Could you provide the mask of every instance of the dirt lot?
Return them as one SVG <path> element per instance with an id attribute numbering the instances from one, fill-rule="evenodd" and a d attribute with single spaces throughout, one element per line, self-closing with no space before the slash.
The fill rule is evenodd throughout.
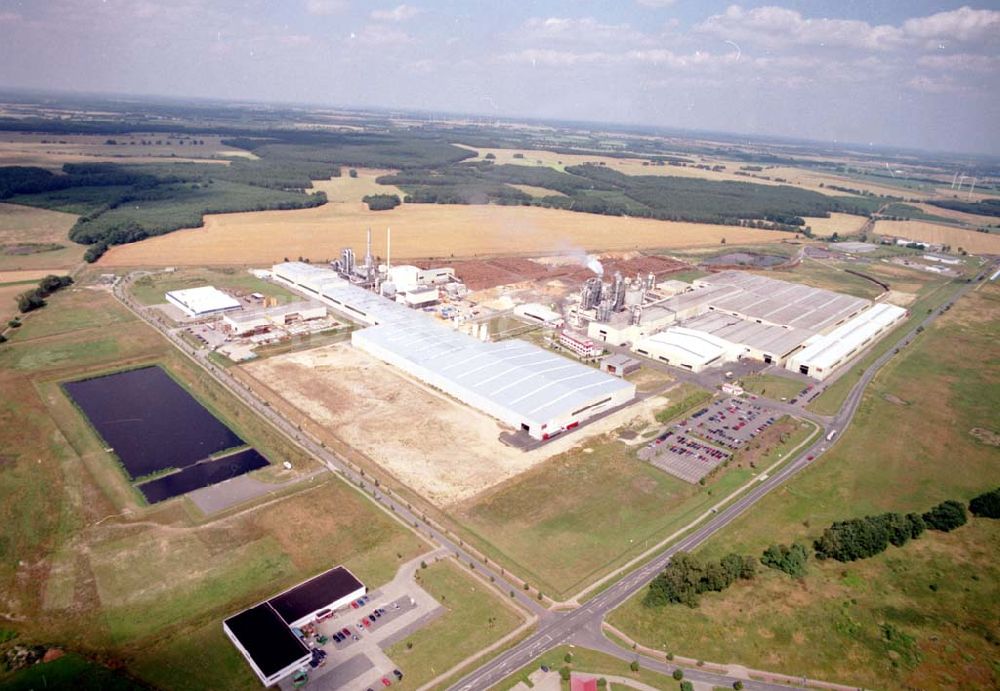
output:
<path id="1" fill-rule="evenodd" d="M 535 207 L 405 204 L 390 211 L 370 212 L 363 203 L 337 203 L 304 210 L 255 212 L 206 216 L 204 228 L 184 230 L 111 249 L 99 263 L 103 266 L 141 266 L 225 264 L 265 265 L 289 257 L 303 256 L 318 261 L 338 256 L 341 248 L 351 245 L 360 256 L 364 253 L 365 229 L 370 225 L 376 231 L 372 251 L 385 257 L 385 227 L 392 227 L 392 259 L 408 259 L 558 253 L 577 246 L 591 251 L 698 246 L 718 246 L 724 237 L 729 244 L 776 243 L 788 238 L 788 233 L 736 227 L 604 216 Z"/>
<path id="2" fill-rule="evenodd" d="M 882 235 L 887 235 L 932 243 L 948 244 L 955 250 L 960 247 L 974 254 L 1000 254 L 1000 234 L 982 233 L 949 226 L 919 221 L 887 221 L 881 220 L 876 222 L 875 233 Z"/>
<path id="3" fill-rule="evenodd" d="M 340 344 L 274 357 L 240 366 L 244 371 L 274 391 L 280 391 L 281 397 L 300 411 L 308 411 L 308 415 L 318 426 L 369 457 L 392 475 L 439 506 L 446 506 L 470 497 L 532 467 L 598 433 L 608 431 L 641 414 L 652 418 L 652 411 L 663 405 L 663 399 L 653 398 L 608 417 L 580 431 L 527 453 L 503 445 L 497 438 L 503 429 L 497 421 L 402 376 L 395 370 L 347 344 Z"/>
<path id="4" fill-rule="evenodd" d="M 595 275 L 591 270 L 582 265 L 581 261 L 575 258 L 554 256 L 535 259 L 513 257 L 482 260 L 466 260 L 448 263 L 471 290 L 477 290 L 527 281 L 539 282 L 558 279 L 570 282 L 580 282 Z M 686 264 L 663 257 L 643 255 L 637 252 L 600 255 L 606 274 L 610 276 L 616 271 L 621 271 L 624 276 L 632 277 L 638 273 L 644 276 L 650 272 L 660 275 L 689 268 Z M 428 267 L 439 262 L 416 262 Z"/>

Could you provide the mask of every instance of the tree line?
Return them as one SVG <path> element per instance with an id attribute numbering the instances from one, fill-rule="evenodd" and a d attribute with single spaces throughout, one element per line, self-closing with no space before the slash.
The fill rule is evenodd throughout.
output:
<path id="1" fill-rule="evenodd" d="M 68 275 L 59 276 L 55 275 L 47 275 L 39 281 L 38 287 L 20 294 L 15 298 L 20 312 L 25 313 L 38 309 L 46 305 L 46 298 L 53 293 L 73 283 L 73 278 Z"/>
<path id="2" fill-rule="evenodd" d="M 889 545 L 901 547 L 927 530 L 949 532 L 967 523 L 966 506 L 955 500 L 946 500 L 923 513 L 900 514 L 892 512 L 835 522 L 812 544 L 818 560 L 830 559 L 845 562 L 872 557 L 886 550 Z M 738 580 L 751 580 L 755 575 L 757 558 L 731 553 L 717 561 L 704 560 L 695 555 L 679 552 L 651 582 L 642 603 L 649 608 L 679 603 L 696 608 L 700 593 L 722 591 Z M 781 571 L 797 579 L 805 576 L 809 553 L 807 547 L 799 542 L 791 545 L 773 544 L 764 550 L 758 561 L 766 567 Z M 1000 519 L 1000 487 L 973 498 L 968 505 L 968 512 L 977 517 Z"/>

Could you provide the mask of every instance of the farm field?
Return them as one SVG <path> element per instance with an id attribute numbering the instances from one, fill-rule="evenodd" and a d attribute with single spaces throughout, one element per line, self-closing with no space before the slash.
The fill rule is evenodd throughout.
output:
<path id="1" fill-rule="evenodd" d="M 968 213 L 952 209 L 948 209 L 928 204 L 922 204 L 918 203 L 913 205 L 917 207 L 926 214 L 947 218 L 964 223 L 974 228 L 987 225 L 993 225 L 999 222 L 996 218 L 977 214 Z"/>
<path id="2" fill-rule="evenodd" d="M 85 248 L 69 240 L 68 233 L 76 220 L 76 215 L 14 204 L 0 203 L 0 271 L 38 270 L 56 267 L 65 269 L 80 264 Z"/>
<path id="3" fill-rule="evenodd" d="M 811 562 L 805 581 L 798 583 L 772 571 L 755 582 L 705 597 L 700 609 L 672 608 L 654 617 L 640 610 L 636 597 L 613 616 L 614 622 L 655 648 L 666 642 L 679 654 L 788 672 L 870 687 L 952 687 L 969 678 L 979 688 L 997 685 L 993 642 L 997 634 L 993 589 L 999 576 L 993 556 L 1000 545 L 1000 525 L 977 518 L 951 535 L 930 532 L 901 549 L 892 548 L 878 557 L 849 564 Z M 1000 483 L 996 468 L 996 449 L 972 435 L 972 429 L 998 429 L 1000 369 L 996 360 L 980 356 L 997 339 L 1000 310 L 1000 288 L 988 286 L 967 295 L 886 367 L 869 388 L 855 420 L 832 450 L 711 540 L 699 551 L 712 558 L 730 551 L 758 554 L 771 543 L 810 542 L 832 521 L 887 511 L 922 511 L 945 499 L 965 500 Z"/>
<path id="4" fill-rule="evenodd" d="M 23 326 L 0 349 L 0 388 L 9 393 L 0 403 L 0 442 L 4 449 L 0 475 L 0 548 L 19 559 L 3 559 L 0 580 L 21 639 L 57 642 L 66 648 L 121 664 L 144 681 L 172 688 L 247 688 L 250 671 L 221 631 L 221 617 L 340 562 L 374 586 L 390 579 L 400 564 L 427 549 L 423 541 L 376 509 L 355 490 L 327 475 L 295 486 L 250 511 L 235 512 L 207 523 L 186 501 L 143 507 L 80 414 L 59 389 L 57 381 L 140 363 L 162 362 L 212 411 L 273 458 L 289 459 L 297 469 L 283 480 L 315 468 L 308 459 L 226 395 L 153 331 L 126 312 L 107 293 L 78 287 L 53 295 L 46 307 L 28 316 Z M 82 326 L 75 312 L 85 305 L 90 308 Z"/>
<path id="5" fill-rule="evenodd" d="M 724 237 L 727 243 L 776 243 L 789 238 L 789 233 L 736 227 L 607 216 L 531 207 L 418 204 L 404 204 L 390 211 L 372 212 L 361 203 L 332 204 L 301 210 L 208 215 L 203 228 L 184 230 L 132 244 L 112 247 L 98 264 L 107 267 L 132 266 L 230 264 L 265 265 L 300 256 L 319 261 L 338 256 L 341 248 L 351 246 L 363 255 L 366 227 L 373 226 L 373 253 L 385 256 L 385 226 L 392 226 L 392 257 L 399 260 L 432 257 L 465 257 L 482 255 L 559 253 L 569 246 L 580 246 L 590 251 L 699 246 L 718 246 Z"/>
<path id="6" fill-rule="evenodd" d="M 416 581 L 441 604 L 446 608 L 445 614 L 422 629 L 389 647 L 385 652 L 405 675 L 401 682 L 394 682 L 393 687 L 401 689 L 416 689 L 445 672 L 466 658 L 489 646 L 515 629 L 521 622 L 520 616 L 505 602 L 503 593 L 466 573 L 467 569 L 454 559 L 450 558 L 430 564 L 416 572 Z"/>
<path id="7" fill-rule="evenodd" d="M 190 138 L 185 138 L 183 145 L 178 138 L 171 138 L 163 134 L 118 134 L 109 136 L 66 134 L 37 134 L 5 132 L 0 137 L 0 166 L 35 166 L 58 170 L 66 163 L 118 162 L 123 163 L 189 162 L 228 164 L 227 157 L 253 155 L 248 152 L 223 145 L 220 137 L 197 135 L 196 139 L 205 144 L 192 144 Z M 109 139 L 118 143 L 108 144 Z"/>
<path id="8" fill-rule="evenodd" d="M 805 218 L 806 224 L 811 228 L 814 235 L 825 237 L 837 232 L 842 238 L 859 232 L 868 220 L 862 216 L 840 213 L 831 213 L 830 218 L 810 217 Z"/>
<path id="9" fill-rule="evenodd" d="M 1000 235 L 992 233 L 984 233 L 950 226 L 919 221 L 892 221 L 878 220 L 875 225 L 875 234 L 899 237 L 931 243 L 949 245 L 955 250 L 962 248 L 972 254 L 1000 254 Z"/>
<path id="10" fill-rule="evenodd" d="M 375 181 L 377 177 L 394 173 L 397 171 L 386 169 L 356 168 L 357 178 L 351 178 L 346 167 L 341 170 L 341 176 L 323 180 L 313 180 L 310 192 L 321 191 L 325 193 L 329 202 L 334 203 L 358 203 L 365 195 L 384 194 L 397 194 L 402 199 L 405 195 L 398 187 L 391 185 L 381 185 Z"/>
<path id="11" fill-rule="evenodd" d="M 302 299 L 284 288 L 271 282 L 259 279 L 252 275 L 244 267 L 213 267 L 209 268 L 182 268 L 170 273 L 162 272 L 140 277 L 133 281 L 130 288 L 133 295 L 137 301 L 145 305 L 154 305 L 166 302 L 165 293 L 172 291 L 210 285 L 220 289 L 246 294 L 257 292 L 276 299 L 283 304 Z"/>

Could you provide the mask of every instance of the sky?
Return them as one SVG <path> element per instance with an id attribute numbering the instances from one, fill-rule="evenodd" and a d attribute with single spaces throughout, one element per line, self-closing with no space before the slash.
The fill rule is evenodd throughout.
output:
<path id="1" fill-rule="evenodd" d="M 408 109 L 427 111 L 621 123 L 1000 155 L 1000 1 L 974 5 L 920 0 L 803 0 L 784 4 L 701 0 L 408 0 L 404 3 L 366 0 L 0 0 L 0 87 Z"/>

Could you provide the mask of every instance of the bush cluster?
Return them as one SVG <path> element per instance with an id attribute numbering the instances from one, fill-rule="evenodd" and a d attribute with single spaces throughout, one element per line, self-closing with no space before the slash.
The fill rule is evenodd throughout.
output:
<path id="1" fill-rule="evenodd" d="M 963 525 L 967 522 L 967 518 L 965 508 L 961 503 L 953 500 L 947 500 L 923 514 L 923 519 L 928 528 L 944 532 L 949 532 Z"/>
<path id="2" fill-rule="evenodd" d="M 799 578 L 805 575 L 808 556 L 807 548 L 803 544 L 795 543 L 790 546 L 779 544 L 772 545 L 765 550 L 760 561 L 767 567 L 782 571 L 793 577 Z"/>
<path id="3" fill-rule="evenodd" d="M 910 540 L 919 536 L 925 529 L 924 519 L 918 514 L 885 513 L 880 515 L 863 517 L 837 522 L 825 529 L 821 537 L 813 543 L 817 559 L 833 559 L 844 562 L 867 558 L 881 553 L 891 544 L 900 547 Z"/>
<path id="4" fill-rule="evenodd" d="M 72 277 L 67 275 L 62 276 L 50 275 L 46 275 L 39 283 L 35 289 L 22 293 L 16 297 L 19 311 L 25 313 L 46 306 L 45 298 L 54 292 L 73 283 Z"/>
<path id="5" fill-rule="evenodd" d="M 1000 488 L 995 489 L 984 493 L 972 499 L 969 504 L 969 510 L 975 516 L 995 519 L 1000 518 Z"/>
<path id="6" fill-rule="evenodd" d="M 718 561 L 704 561 L 697 557 L 680 551 L 671 560 L 667 566 L 650 584 L 643 602 L 647 607 L 656 607 L 671 603 L 683 603 L 694 608 L 698 602 L 698 595 L 707 591 L 719 592 L 725 589 L 738 579 L 750 580 L 754 577 L 756 569 L 756 558 L 730 553 Z"/>
<path id="7" fill-rule="evenodd" d="M 372 195 L 366 195 L 361 200 L 368 205 L 369 210 L 373 211 L 388 210 L 392 209 L 401 204 L 400 196 L 393 194 L 376 194 Z"/>

